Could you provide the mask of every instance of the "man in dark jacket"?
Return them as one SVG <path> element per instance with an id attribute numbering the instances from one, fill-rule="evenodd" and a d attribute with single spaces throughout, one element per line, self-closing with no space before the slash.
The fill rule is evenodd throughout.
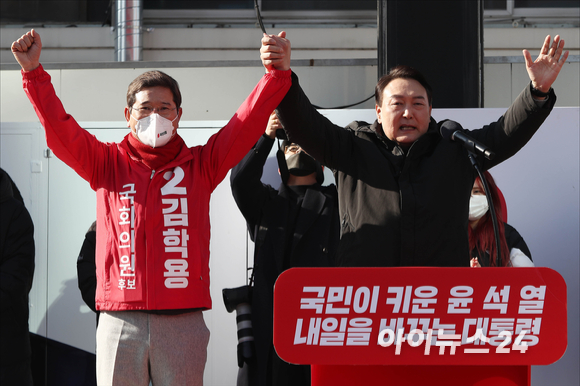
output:
<path id="1" fill-rule="evenodd" d="M 29 316 L 28 297 L 32 285 L 35 262 L 34 228 L 31 217 L 25 206 L 19 191 L 9 176 L 4 170 L 0 168 L 0 290 L 1 294 L 0 303 L 0 384 L 4 386 L 23 386 L 32 385 L 31 360 L 31 350 L 28 320 Z"/>
<path id="2" fill-rule="evenodd" d="M 86 233 L 77 261 L 77 275 L 78 285 L 82 298 L 85 303 L 92 311 L 96 313 L 96 320 L 98 325 L 99 313 L 100 312 L 96 310 L 95 299 L 97 281 L 95 257 L 96 251 L 96 221 L 94 221 Z"/>
<path id="3" fill-rule="evenodd" d="M 256 248 L 254 267 L 254 285 L 252 301 L 252 325 L 254 333 L 256 353 L 256 368 L 250 367 L 250 385 L 310 385 L 310 367 L 290 365 L 279 358 L 273 347 L 273 289 L 276 279 L 283 271 L 292 267 L 328 267 L 334 265 L 334 256 L 339 238 L 339 226 L 336 185 L 321 186 L 323 179 L 322 166 L 295 144 L 284 141 L 282 147 L 285 156 L 279 153 L 278 160 L 283 183 L 277 190 L 261 182 L 264 165 L 274 143 L 276 130 L 281 127 L 274 112 L 270 118 L 266 132 L 259 140 L 255 146 L 237 166 L 231 170 L 231 187 L 234 198 L 247 223 Z"/>
<path id="4" fill-rule="evenodd" d="M 299 144 L 316 159 L 334 171 L 338 191 L 341 222 L 341 239 L 337 256 L 338 266 L 469 266 L 469 256 L 467 224 L 470 193 L 476 175 L 467 156 L 467 151 L 458 143 L 443 139 L 439 133 L 440 125 L 431 118 L 431 88 L 420 73 L 409 67 L 399 66 L 379 80 L 375 92 L 377 120 L 371 125 L 364 122 L 353 122 L 345 130 L 335 125 L 316 111 L 300 87 L 296 75 L 292 74 L 292 87 L 276 110 L 290 140 Z M 549 114 L 557 99 L 551 87 L 568 55 L 562 52 L 565 42 L 556 36 L 551 47 L 548 35 L 536 61 L 532 62 L 530 53 L 524 49 L 527 70 L 531 81 L 499 120 L 478 130 L 465 131 L 472 137 L 488 146 L 497 155 L 492 161 L 479 159 L 480 166 L 486 170 L 509 158 L 525 145 Z M 264 65 L 287 65 L 290 60 L 290 48 L 286 39 L 271 34 L 262 39 L 261 57 Z"/>

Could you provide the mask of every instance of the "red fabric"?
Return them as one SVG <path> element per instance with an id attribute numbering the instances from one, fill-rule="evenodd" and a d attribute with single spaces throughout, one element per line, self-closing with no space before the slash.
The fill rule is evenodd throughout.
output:
<path id="1" fill-rule="evenodd" d="M 497 188 L 498 196 L 499 194 L 500 204 L 500 221 L 507 223 L 508 221 L 507 206 L 505 198 L 503 194 L 499 188 Z"/>
<path id="2" fill-rule="evenodd" d="M 86 180 L 97 193 L 97 249 L 96 253 L 97 279 L 96 307 L 100 310 L 143 310 L 211 308 L 209 285 L 209 242 L 210 238 L 209 203 L 211 193 L 234 165 L 238 163 L 264 132 L 270 113 L 275 109 L 291 86 L 291 71 L 274 71 L 264 76 L 227 125 L 209 139 L 206 145 L 190 148 L 182 146 L 171 161 L 156 168 L 154 173 L 145 163 L 153 165 L 131 141 L 129 133 L 121 143 L 103 143 L 81 128 L 71 116 L 67 114 L 55 93 L 48 74 L 40 67 L 33 71 L 23 73 L 23 86 L 45 130 L 48 145 L 58 157 Z"/>
<path id="3" fill-rule="evenodd" d="M 358 365 L 361 370 L 367 366 L 377 365 L 389 367 L 396 366 L 508 366 L 549 365 L 560 359 L 567 350 L 567 289 L 565 279 L 557 272 L 548 268 L 495 268 L 475 269 L 467 267 L 343 267 L 339 268 L 291 268 L 279 275 L 274 288 L 273 342 L 276 352 L 284 361 L 294 364 L 345 366 Z M 476 335 L 478 328 L 486 338 L 476 342 L 467 342 L 468 338 Z M 424 378 L 422 385 L 441 384 Z M 508 331 L 511 338 L 502 335 L 501 331 Z M 368 382 L 363 385 L 375 385 L 384 383 Z M 408 338 L 415 334 L 413 346 Z M 455 349 L 449 346 L 450 340 L 454 341 Z M 480 384 L 464 382 L 465 386 Z"/>
<path id="4" fill-rule="evenodd" d="M 502 219 L 507 217 L 507 212 L 505 200 L 493 178 L 489 172 L 485 170 L 484 175 L 488 186 L 493 203 L 495 215 L 498 221 L 498 232 L 500 236 L 501 261 L 497 261 L 497 246 L 491 212 L 490 210 L 480 219 L 475 230 L 468 226 L 468 234 L 470 251 L 476 249 L 479 251 L 488 251 L 490 259 L 490 266 L 495 266 L 504 267 L 509 265 L 510 261 L 510 253 L 505 236 L 505 223 Z M 477 183 L 483 188 L 480 178 L 477 177 L 475 183 Z"/>
<path id="5" fill-rule="evenodd" d="M 513 386 L 530 386 L 530 376 L 531 366 L 452 366 L 426 366 L 422 365 L 398 366 L 367 366 L 363 365 L 353 366 L 311 365 L 312 377 L 312 386 L 366 386 L 370 385 L 395 386 L 403 385 L 408 386 L 463 386 L 467 385 L 488 386 L 508 385 Z"/>
<path id="6" fill-rule="evenodd" d="M 185 144 L 183 140 L 179 135 L 175 135 L 165 146 L 153 148 L 140 142 L 134 135 L 129 135 L 127 145 L 132 153 L 142 160 L 140 161 L 151 169 L 155 170 L 162 166 L 167 164 L 175 158 Z"/>

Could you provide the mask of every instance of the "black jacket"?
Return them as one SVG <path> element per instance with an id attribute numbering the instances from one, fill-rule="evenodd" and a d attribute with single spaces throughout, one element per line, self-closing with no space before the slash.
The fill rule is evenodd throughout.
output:
<path id="1" fill-rule="evenodd" d="M 78 287 L 81 293 L 82 298 L 85 303 L 96 314 L 97 325 L 100 312 L 96 310 L 95 299 L 97 282 L 95 256 L 96 252 L 96 220 L 91 226 L 87 232 L 77 259 L 77 275 Z"/>
<path id="2" fill-rule="evenodd" d="M 293 85 L 277 109 L 290 141 L 300 144 L 308 153 L 333 170 L 338 188 L 341 223 L 341 239 L 337 256 L 338 266 L 469 266 L 469 251 L 467 230 L 469 199 L 475 176 L 465 149 L 457 143 L 444 140 L 439 133 L 439 125 L 432 119 L 428 131 L 415 142 L 406 153 L 400 147 L 385 136 L 379 123 L 352 122 L 345 130 L 335 125 L 315 110 L 299 86 L 297 76 L 293 74 Z M 468 131 L 469 135 L 490 147 L 497 154 L 493 161 L 480 161 L 483 169 L 488 169 L 510 157 L 525 145 L 549 114 L 555 102 L 556 96 L 551 92 L 548 100 L 541 108 L 535 104 L 528 86 L 499 120 L 478 130 Z"/>
<path id="3" fill-rule="evenodd" d="M 509 252 L 512 253 L 512 250 L 515 248 L 519 249 L 530 261 L 534 261 L 532 259 L 531 253 L 526 243 L 523 238 L 515 228 L 508 224 L 504 222 L 504 237 L 505 237 Z M 490 257 L 487 251 L 478 250 L 477 248 L 471 251 L 470 257 L 477 257 L 481 267 L 486 267 L 490 266 Z"/>
<path id="4" fill-rule="evenodd" d="M 274 141 L 264 135 L 240 163 L 231 170 L 231 186 L 234 199 L 247 222 L 253 241 L 257 240 L 256 230 L 261 226 L 264 233 L 258 246 L 254 264 L 254 286 L 252 304 L 252 321 L 255 339 L 258 367 L 257 385 L 267 385 L 271 384 L 268 380 L 281 375 L 272 374 L 272 356 L 276 355 L 272 348 L 273 324 L 273 287 L 278 276 L 285 270 L 292 267 L 323 267 L 334 266 L 334 255 L 339 241 L 339 225 L 336 187 L 315 185 L 302 188 L 304 195 L 299 206 L 300 197 L 290 188 L 282 183 L 278 190 L 260 181 L 265 163 Z M 285 374 L 285 382 L 276 384 L 298 384 L 300 376 L 292 373 L 301 369 L 287 370 Z"/>
<path id="5" fill-rule="evenodd" d="M 0 290 L 1 294 L 0 305 L 0 385 L 32 385 L 31 366 L 31 351 L 28 320 L 29 314 L 28 297 L 32 284 L 35 262 L 34 228 L 32 220 L 16 187 L 6 172 L 0 168 Z"/>

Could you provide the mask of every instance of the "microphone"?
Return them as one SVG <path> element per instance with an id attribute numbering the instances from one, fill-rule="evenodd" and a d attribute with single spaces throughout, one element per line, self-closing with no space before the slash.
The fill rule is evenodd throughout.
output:
<path id="1" fill-rule="evenodd" d="M 440 133 L 443 138 L 461 143 L 467 150 L 473 153 L 481 154 L 490 161 L 495 157 L 495 153 L 492 151 L 485 145 L 479 142 L 467 135 L 462 131 L 462 126 L 458 123 L 451 120 L 447 120 L 441 125 L 440 129 Z"/>

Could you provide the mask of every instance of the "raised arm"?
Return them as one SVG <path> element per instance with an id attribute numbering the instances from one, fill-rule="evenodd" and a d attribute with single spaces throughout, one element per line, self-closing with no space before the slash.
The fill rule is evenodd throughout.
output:
<path id="1" fill-rule="evenodd" d="M 39 66 L 39 62 L 42 46 L 40 35 L 33 29 L 28 32 L 12 43 L 11 50 L 15 58 L 24 71 L 31 71 L 35 69 Z"/>
<path id="2" fill-rule="evenodd" d="M 271 187 L 263 184 L 261 181 L 264 166 L 275 140 L 275 131 L 282 126 L 279 124 L 275 111 L 270 116 L 267 127 L 265 132 L 256 144 L 240 162 L 232 170 L 230 179 L 232 194 L 240 211 L 249 225 L 249 229 L 253 229 L 256 224 L 260 219 L 263 208 L 270 198 L 278 193 Z"/>
<path id="3" fill-rule="evenodd" d="M 497 122 L 492 123 L 481 130 L 472 131 L 473 137 L 491 147 L 496 153 L 496 157 L 491 161 L 483 160 L 484 169 L 488 169 L 511 157 L 527 143 L 549 115 L 555 104 L 556 100 L 555 91 L 551 88 L 568 56 L 568 52 L 563 53 L 564 42 L 559 35 L 555 37 L 550 48 L 550 36 L 546 36 L 540 54 L 536 60 L 532 61 L 530 53 L 526 50 L 523 51 L 527 70 L 531 81 L 518 96 L 509 108 Z"/>
<path id="4" fill-rule="evenodd" d="M 545 39 L 539 55 L 533 62 L 530 52 L 524 48 L 523 53 L 526 64 L 526 68 L 533 87 L 542 92 L 548 93 L 553 83 L 556 79 L 563 65 L 567 59 L 570 52 L 566 51 L 562 54 L 565 42 L 559 35 L 556 35 L 550 48 L 550 34 Z"/>
<path id="5" fill-rule="evenodd" d="M 331 122 L 314 108 L 300 87 L 297 75 L 292 73 L 292 86 L 277 108 L 278 115 L 290 141 L 298 144 L 317 160 L 331 169 L 341 169 L 343 165 L 350 163 L 348 155 L 351 148 L 352 134 Z M 284 31 L 277 35 L 264 35 L 262 39 L 261 59 L 266 71 L 290 68 L 290 44 Z"/>
<path id="6" fill-rule="evenodd" d="M 23 87 L 37 114 L 46 134 L 47 143 L 49 147 L 59 159 L 75 170 L 83 178 L 92 183 L 95 167 L 102 167 L 105 171 L 107 166 L 103 164 L 103 155 L 108 147 L 100 142 L 92 135 L 80 127 L 74 119 L 65 110 L 53 87 L 50 75 L 43 68 L 39 61 L 42 45 L 40 36 L 35 30 L 31 30 L 12 43 L 11 48 L 15 58 L 22 67 Z"/>

